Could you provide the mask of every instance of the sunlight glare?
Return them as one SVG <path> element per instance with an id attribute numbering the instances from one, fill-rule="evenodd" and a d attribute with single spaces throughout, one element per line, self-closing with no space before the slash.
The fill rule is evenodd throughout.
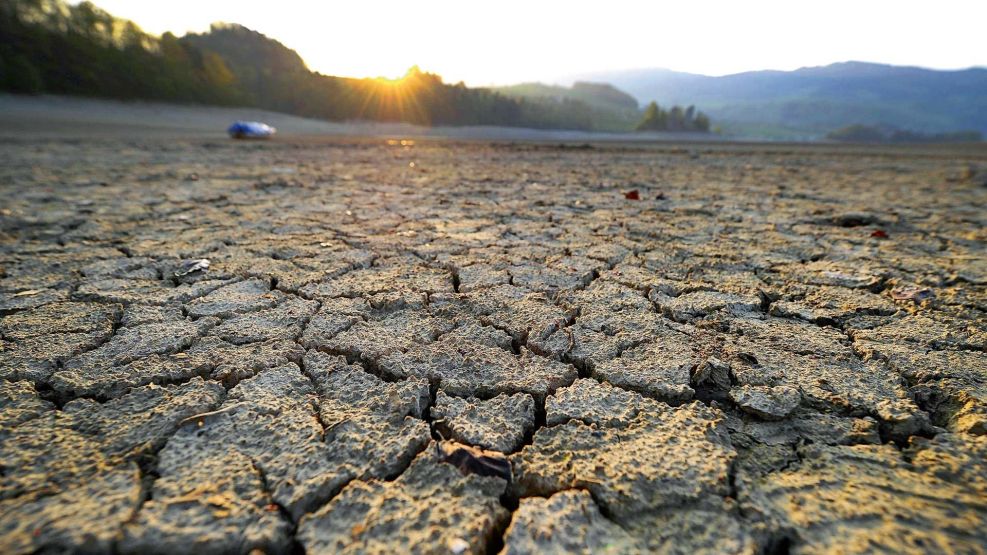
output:
<path id="1" fill-rule="evenodd" d="M 204 31 L 215 21 L 237 22 L 278 40 L 301 55 L 311 69 L 329 75 L 357 77 L 378 76 L 398 77 L 414 64 L 442 76 L 447 84 L 463 81 L 472 86 L 512 84 L 525 81 L 562 82 L 576 74 L 605 70 L 660 68 L 714 75 L 762 69 L 786 70 L 850 60 L 954 69 L 987 64 L 982 41 L 982 26 L 987 17 L 987 2 L 966 0 L 940 0 L 934 7 L 922 0 L 832 0 L 828 2 L 791 2 L 787 0 L 696 0 L 692 2 L 616 0 L 603 4 L 593 2 L 504 0 L 494 3 L 465 3 L 449 0 L 342 2 L 227 0 L 95 0 L 95 4 L 121 17 L 133 19 L 149 33 Z"/>

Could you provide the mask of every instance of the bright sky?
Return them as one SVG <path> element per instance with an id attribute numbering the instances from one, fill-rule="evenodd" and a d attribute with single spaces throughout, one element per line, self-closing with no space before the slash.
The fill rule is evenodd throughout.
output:
<path id="1" fill-rule="evenodd" d="M 833 0 L 809 2 L 793 0 L 594 1 L 510 0 L 471 2 L 460 0 L 307 0 L 94 0 L 95 4 L 117 16 L 133 20 L 150 33 L 204 31 L 213 21 L 237 22 L 276 39 L 299 52 L 311 69 L 330 75 L 397 77 L 414 64 L 443 76 L 447 82 L 465 81 L 471 85 L 507 84 L 525 81 L 553 82 L 574 74 L 604 70 L 658 67 L 714 75 L 761 69 L 788 69 L 854 60 L 950 69 L 987 65 L 987 48 L 983 44 L 987 0 Z"/>

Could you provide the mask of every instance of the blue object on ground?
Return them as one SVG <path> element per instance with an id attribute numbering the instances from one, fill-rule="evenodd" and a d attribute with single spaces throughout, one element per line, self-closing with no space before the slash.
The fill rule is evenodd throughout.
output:
<path id="1" fill-rule="evenodd" d="M 258 122 L 237 121 L 228 128 L 228 132 L 232 138 L 238 139 L 255 138 L 268 138 L 272 136 L 276 133 L 276 129 L 266 124 Z"/>

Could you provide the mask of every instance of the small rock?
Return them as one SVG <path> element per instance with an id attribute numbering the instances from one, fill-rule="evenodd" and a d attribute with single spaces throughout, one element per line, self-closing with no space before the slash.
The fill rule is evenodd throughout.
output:
<path id="1" fill-rule="evenodd" d="M 914 287 L 909 288 L 896 288 L 891 290 L 891 297 L 896 300 L 910 300 L 917 304 L 935 297 L 935 295 L 931 289 Z"/>
<path id="2" fill-rule="evenodd" d="M 453 555 L 461 555 L 466 552 L 469 548 L 469 543 L 465 540 L 461 538 L 452 538 L 447 541 L 447 546 Z"/>
<path id="3" fill-rule="evenodd" d="M 800 404 L 801 396 L 797 388 L 783 385 L 774 387 L 744 385 L 737 388 L 731 389 L 729 393 L 730 399 L 746 412 L 767 420 L 778 420 L 786 417 Z"/>
<path id="4" fill-rule="evenodd" d="M 195 259 L 183 261 L 179 267 L 174 273 L 175 277 L 180 277 L 192 273 L 201 271 L 204 272 L 209 268 L 211 262 L 207 259 Z"/>
<path id="5" fill-rule="evenodd" d="M 730 389 L 731 385 L 731 369 L 729 364 L 725 363 L 714 357 L 710 357 L 703 363 L 692 373 L 691 380 L 692 385 L 698 389 L 718 391 L 725 391 Z"/>
<path id="6" fill-rule="evenodd" d="M 905 441 L 911 436 L 925 432 L 933 431 L 927 413 L 918 409 L 916 405 L 910 399 L 896 400 L 885 399 L 878 403 L 876 409 L 877 415 L 881 421 L 883 430 L 887 432 L 894 440 Z"/>

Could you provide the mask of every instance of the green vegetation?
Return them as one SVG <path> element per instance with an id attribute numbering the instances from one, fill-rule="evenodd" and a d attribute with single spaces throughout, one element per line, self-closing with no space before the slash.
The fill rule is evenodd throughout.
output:
<path id="1" fill-rule="evenodd" d="M 606 83 L 576 82 L 569 88 L 538 83 L 524 83 L 510 86 L 498 87 L 494 91 L 507 96 L 530 99 L 549 99 L 557 101 L 571 100 L 580 102 L 592 108 L 618 111 L 622 110 L 637 113 L 639 108 L 637 100 L 630 95 Z"/>
<path id="2" fill-rule="evenodd" d="M 260 34 L 237 25 L 216 25 L 207 33 L 179 38 L 169 33 L 157 38 L 144 33 L 131 22 L 118 20 L 87 1 L 71 7 L 60 0 L 0 0 L 0 67 L 5 69 L 0 87 L 13 92 L 69 94 L 127 99 L 147 99 L 227 105 L 248 105 L 305 116 L 336 120 L 361 119 L 429 124 L 539 125 L 540 120 L 522 121 L 522 107 L 514 101 L 485 90 L 443 84 L 440 78 L 413 68 L 404 79 L 397 81 L 343 79 L 310 72 L 296 52 Z"/>
<path id="3" fill-rule="evenodd" d="M 841 142 L 868 143 L 889 143 L 893 144 L 912 143 L 945 143 L 978 142 L 983 140 L 983 135 L 977 131 L 962 131 L 946 133 L 922 133 L 894 128 L 889 126 L 871 126 L 859 124 L 855 124 L 828 133 L 826 139 Z"/>
<path id="4" fill-rule="evenodd" d="M 693 105 L 685 109 L 675 105 L 669 110 L 663 110 L 653 100 L 646 108 L 643 117 L 636 127 L 636 131 L 678 131 L 709 132 L 710 126 L 710 120 L 704 113 L 697 111 Z"/>
<path id="5" fill-rule="evenodd" d="M 339 121 L 355 119 L 433 125 L 489 125 L 557 129 L 625 131 L 631 129 L 640 116 L 634 98 L 606 84 L 578 83 L 572 88 L 548 93 L 528 94 L 520 90 L 492 90 L 444 83 L 439 76 L 413 68 L 401 79 L 354 79 L 329 76 L 310 71 L 296 52 L 261 34 L 235 24 L 214 24 L 209 32 L 178 37 L 168 32 L 159 38 L 142 32 L 133 22 L 117 19 L 88 2 L 70 6 L 62 0 L 0 0 L 0 90 L 18 93 L 44 93 L 257 107 L 304 116 Z"/>
<path id="6" fill-rule="evenodd" d="M 133 23 L 116 19 L 87 2 L 71 7 L 58 0 L 0 0 L 0 65 L 4 70 L 0 76 L 0 87 L 7 91 L 30 93 L 53 93 L 121 98 L 137 98 L 231 104 L 242 100 L 233 83 L 233 76 L 216 55 L 199 51 L 168 36 L 159 40 L 145 34 Z"/>
<path id="7" fill-rule="evenodd" d="M 603 83 L 577 82 L 570 88 L 534 83 L 527 83 L 494 89 L 499 93 L 524 100 L 530 109 L 558 121 L 578 121 L 588 129 L 603 131 L 654 131 L 677 132 L 686 131 L 707 133 L 710 129 L 710 119 L 703 113 L 698 111 L 692 106 L 685 108 L 674 106 L 669 111 L 661 110 L 654 101 L 646 107 L 643 116 L 634 97 L 608 84 Z"/>
<path id="8" fill-rule="evenodd" d="M 633 129 L 641 115 L 636 99 L 624 92 L 608 84 L 602 83 L 576 82 L 569 88 L 538 83 L 527 83 L 495 88 L 495 92 L 513 98 L 522 99 L 527 110 L 531 112 L 536 112 L 557 121 L 578 121 L 585 129 L 620 132 Z"/>

